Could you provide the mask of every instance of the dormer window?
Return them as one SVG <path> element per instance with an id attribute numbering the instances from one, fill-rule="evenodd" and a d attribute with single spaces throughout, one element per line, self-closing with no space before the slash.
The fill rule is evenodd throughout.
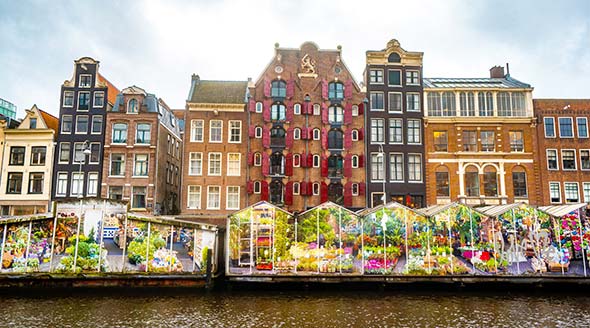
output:
<path id="1" fill-rule="evenodd" d="M 271 97 L 276 98 L 285 98 L 286 96 L 286 84 L 284 81 L 280 80 L 276 80 L 271 83 Z"/>
<path id="2" fill-rule="evenodd" d="M 401 58 L 399 54 L 394 52 L 395 53 L 391 53 L 388 57 L 388 62 L 393 63 L 397 63 L 401 62 Z"/>
<path id="3" fill-rule="evenodd" d="M 127 113 L 138 113 L 138 102 L 136 99 L 132 99 L 128 102 L 127 109 Z"/>

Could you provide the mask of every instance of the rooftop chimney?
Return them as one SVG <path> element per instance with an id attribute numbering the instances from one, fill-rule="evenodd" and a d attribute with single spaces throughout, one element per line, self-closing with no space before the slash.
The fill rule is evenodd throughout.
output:
<path id="1" fill-rule="evenodd" d="M 490 78 L 504 78 L 505 76 L 504 71 L 504 67 L 500 66 L 495 66 L 490 69 Z"/>
<path id="2" fill-rule="evenodd" d="M 200 81 L 200 76 L 196 74 L 193 73 L 192 76 L 192 81 Z"/>

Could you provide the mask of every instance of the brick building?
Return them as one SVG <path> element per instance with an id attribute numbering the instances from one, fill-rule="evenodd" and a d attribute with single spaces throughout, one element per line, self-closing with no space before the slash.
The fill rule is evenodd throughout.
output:
<path id="1" fill-rule="evenodd" d="M 334 50 L 323 50 L 313 43 L 307 41 L 299 49 L 281 48 L 275 44 L 275 55 L 257 80 L 249 84 L 248 121 L 249 138 L 247 187 L 249 205 L 264 199 L 292 211 L 301 211 L 327 201 L 332 201 L 352 209 L 365 208 L 364 135 L 363 94 L 341 58 L 341 48 Z"/>
<path id="2" fill-rule="evenodd" d="M 540 203 L 540 176 L 534 162 L 537 149 L 536 136 L 536 121 L 533 115 L 532 88 L 529 84 L 523 83 L 504 73 L 504 67 L 495 67 L 490 70 L 490 78 L 440 78 L 424 79 L 425 124 L 427 204 L 446 203 L 457 200 L 471 205 L 490 204 L 503 204 L 521 201 L 536 205 Z"/>
<path id="3" fill-rule="evenodd" d="M 102 176 L 105 121 L 104 117 L 108 109 L 112 107 L 119 90 L 99 73 L 99 62 L 89 57 L 84 57 L 75 61 L 73 78 L 65 81 L 61 88 L 60 117 L 60 126 L 56 142 L 56 155 L 54 159 L 53 169 L 52 200 L 60 200 L 72 197 L 98 197 L 101 193 L 101 184 Z"/>
<path id="4" fill-rule="evenodd" d="M 184 161 L 185 165 L 182 175 L 183 187 L 181 204 L 183 217 L 198 216 L 199 218 L 224 219 L 230 214 L 246 206 L 246 175 L 247 167 L 246 160 L 248 139 L 246 125 L 247 114 L 245 108 L 248 81 L 215 81 L 201 80 L 198 75 L 193 75 L 191 86 L 184 114 L 185 129 L 184 138 Z"/>
<path id="5" fill-rule="evenodd" d="M 536 164 L 538 163 L 542 179 L 540 186 L 542 193 L 542 204 L 556 204 L 590 202 L 590 143 L 588 127 L 588 122 L 590 114 L 590 99 L 533 99 L 535 115 L 538 121 L 537 130 L 538 147 Z"/>
<path id="6" fill-rule="evenodd" d="M 384 202 L 395 201 L 410 207 L 423 207 L 425 203 L 423 124 L 422 99 L 423 95 L 422 80 L 422 52 L 409 52 L 400 47 L 399 41 L 393 39 L 387 43 L 387 48 L 380 51 L 367 51 L 365 78 L 369 107 L 366 113 L 365 129 L 368 133 L 366 142 L 367 148 L 368 164 L 366 169 L 367 193 L 367 205 L 373 207 Z M 386 197 L 382 198 L 385 191 Z"/>
<path id="7" fill-rule="evenodd" d="M 182 141 L 177 120 L 164 101 L 136 86 L 130 86 L 116 96 L 116 102 L 106 115 L 104 157 L 102 187 L 102 198 L 129 201 L 131 210 L 163 215 L 180 213 L 180 184 L 182 149 Z"/>

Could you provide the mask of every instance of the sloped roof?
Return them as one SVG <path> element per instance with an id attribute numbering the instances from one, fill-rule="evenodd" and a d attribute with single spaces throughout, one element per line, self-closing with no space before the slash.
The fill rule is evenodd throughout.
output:
<path id="1" fill-rule="evenodd" d="M 478 212 L 486 216 L 493 217 L 497 217 L 511 210 L 519 207 L 524 204 L 525 205 L 529 206 L 528 204 L 519 202 L 519 203 L 506 204 L 502 205 L 493 205 L 480 207 L 475 209 Z"/>
<path id="2" fill-rule="evenodd" d="M 388 203 L 383 205 L 384 204 L 371 208 L 367 208 L 357 211 L 356 214 L 361 216 L 365 216 L 370 214 L 375 213 L 384 208 L 400 208 L 417 213 L 417 214 L 422 215 L 422 214 L 415 210 L 396 202 L 393 201 Z"/>
<path id="3" fill-rule="evenodd" d="M 431 217 L 452 207 L 460 205 L 460 204 L 456 202 L 452 202 L 454 203 L 433 205 L 425 208 L 417 209 L 416 212 L 426 217 Z"/>
<path id="4" fill-rule="evenodd" d="M 319 209 L 330 208 L 339 208 L 350 214 L 355 216 L 359 216 L 359 214 L 352 211 L 342 206 L 330 201 L 328 201 L 321 204 L 307 210 L 298 214 L 298 216 L 301 216 Z"/>
<path id="5" fill-rule="evenodd" d="M 503 78 L 423 78 L 423 84 L 424 88 L 479 88 L 486 89 L 484 88 L 495 89 L 526 89 L 531 88 L 531 85 L 512 78 L 509 75 Z"/>
<path id="6" fill-rule="evenodd" d="M 120 93 L 120 90 L 112 84 L 112 83 L 99 73 L 98 74 L 98 80 L 101 82 L 106 84 L 108 90 L 107 94 L 107 100 L 110 104 L 114 104 L 116 100 L 117 95 Z"/>
<path id="7" fill-rule="evenodd" d="M 538 207 L 539 210 L 548 214 L 551 216 L 556 217 L 561 217 L 573 212 L 579 209 L 587 206 L 587 204 L 585 203 L 578 203 L 574 204 L 559 205 L 549 206 Z"/>
<path id="8" fill-rule="evenodd" d="M 201 80 L 195 75 L 191 84 L 191 88 L 189 94 L 188 102 L 195 103 L 205 103 L 228 104 L 244 104 L 246 101 L 246 96 L 248 81 L 225 81 Z"/>
<path id="9" fill-rule="evenodd" d="M 275 205 L 266 201 L 260 201 L 247 207 L 236 211 L 229 216 L 234 215 L 235 215 L 240 213 L 249 209 L 263 206 L 265 207 L 269 207 L 282 212 L 290 216 L 294 216 L 293 215 L 292 213 L 287 211 L 282 208 Z"/>
<path id="10" fill-rule="evenodd" d="M 55 136 L 57 136 L 59 125 L 59 119 L 56 117 L 40 109 L 39 108 L 39 113 L 40 113 L 48 128 L 54 130 L 55 132 Z"/>

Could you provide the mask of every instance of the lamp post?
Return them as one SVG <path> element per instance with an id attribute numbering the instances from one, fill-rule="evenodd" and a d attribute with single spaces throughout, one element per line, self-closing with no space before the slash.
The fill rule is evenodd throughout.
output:
<path id="1" fill-rule="evenodd" d="M 309 117 L 306 112 L 304 116 L 306 121 L 305 124 L 306 133 L 307 137 L 305 141 L 305 158 L 301 159 L 300 160 L 300 161 L 304 161 L 306 162 L 305 177 L 306 188 L 307 194 L 311 194 L 309 190 L 307 190 L 308 184 L 307 185 L 308 179 L 307 157 L 308 156 L 309 148 L 309 144 L 308 140 L 310 139 L 308 126 L 309 122 L 308 119 Z M 305 111 L 309 110 L 309 108 L 311 100 L 310 96 L 308 94 L 304 96 L 305 107 Z M 307 197 L 303 197 L 304 203 L 304 209 L 307 209 Z"/>
<path id="2" fill-rule="evenodd" d="M 78 158 L 79 162 L 79 178 L 82 174 L 82 164 L 86 162 L 86 157 L 90 155 L 91 151 L 87 141 L 88 140 L 84 141 L 83 146 L 82 159 Z M 78 182 L 78 198 L 83 198 L 83 192 L 82 183 Z M 82 181 L 83 183 L 83 178 Z"/>
<path id="3" fill-rule="evenodd" d="M 378 157 L 382 159 L 383 176 L 382 183 L 382 191 L 383 193 L 382 200 L 384 206 L 386 203 L 386 196 L 385 183 L 386 178 L 385 169 L 385 155 L 384 151 L 383 146 L 382 144 L 379 144 L 379 152 L 377 155 Z"/>
<path id="4" fill-rule="evenodd" d="M 82 181 L 78 180 L 78 197 L 80 201 L 80 210 L 78 220 L 76 235 L 76 239 L 75 252 L 73 262 L 73 270 L 76 274 L 76 266 L 78 254 L 79 237 L 81 226 L 82 210 L 82 206 L 83 190 L 82 186 L 84 179 L 80 180 Z M 92 153 L 88 145 L 87 139 L 83 144 L 82 159 L 78 158 L 79 162 L 79 174 L 78 179 L 82 176 L 82 164 L 86 161 L 86 157 Z"/>

